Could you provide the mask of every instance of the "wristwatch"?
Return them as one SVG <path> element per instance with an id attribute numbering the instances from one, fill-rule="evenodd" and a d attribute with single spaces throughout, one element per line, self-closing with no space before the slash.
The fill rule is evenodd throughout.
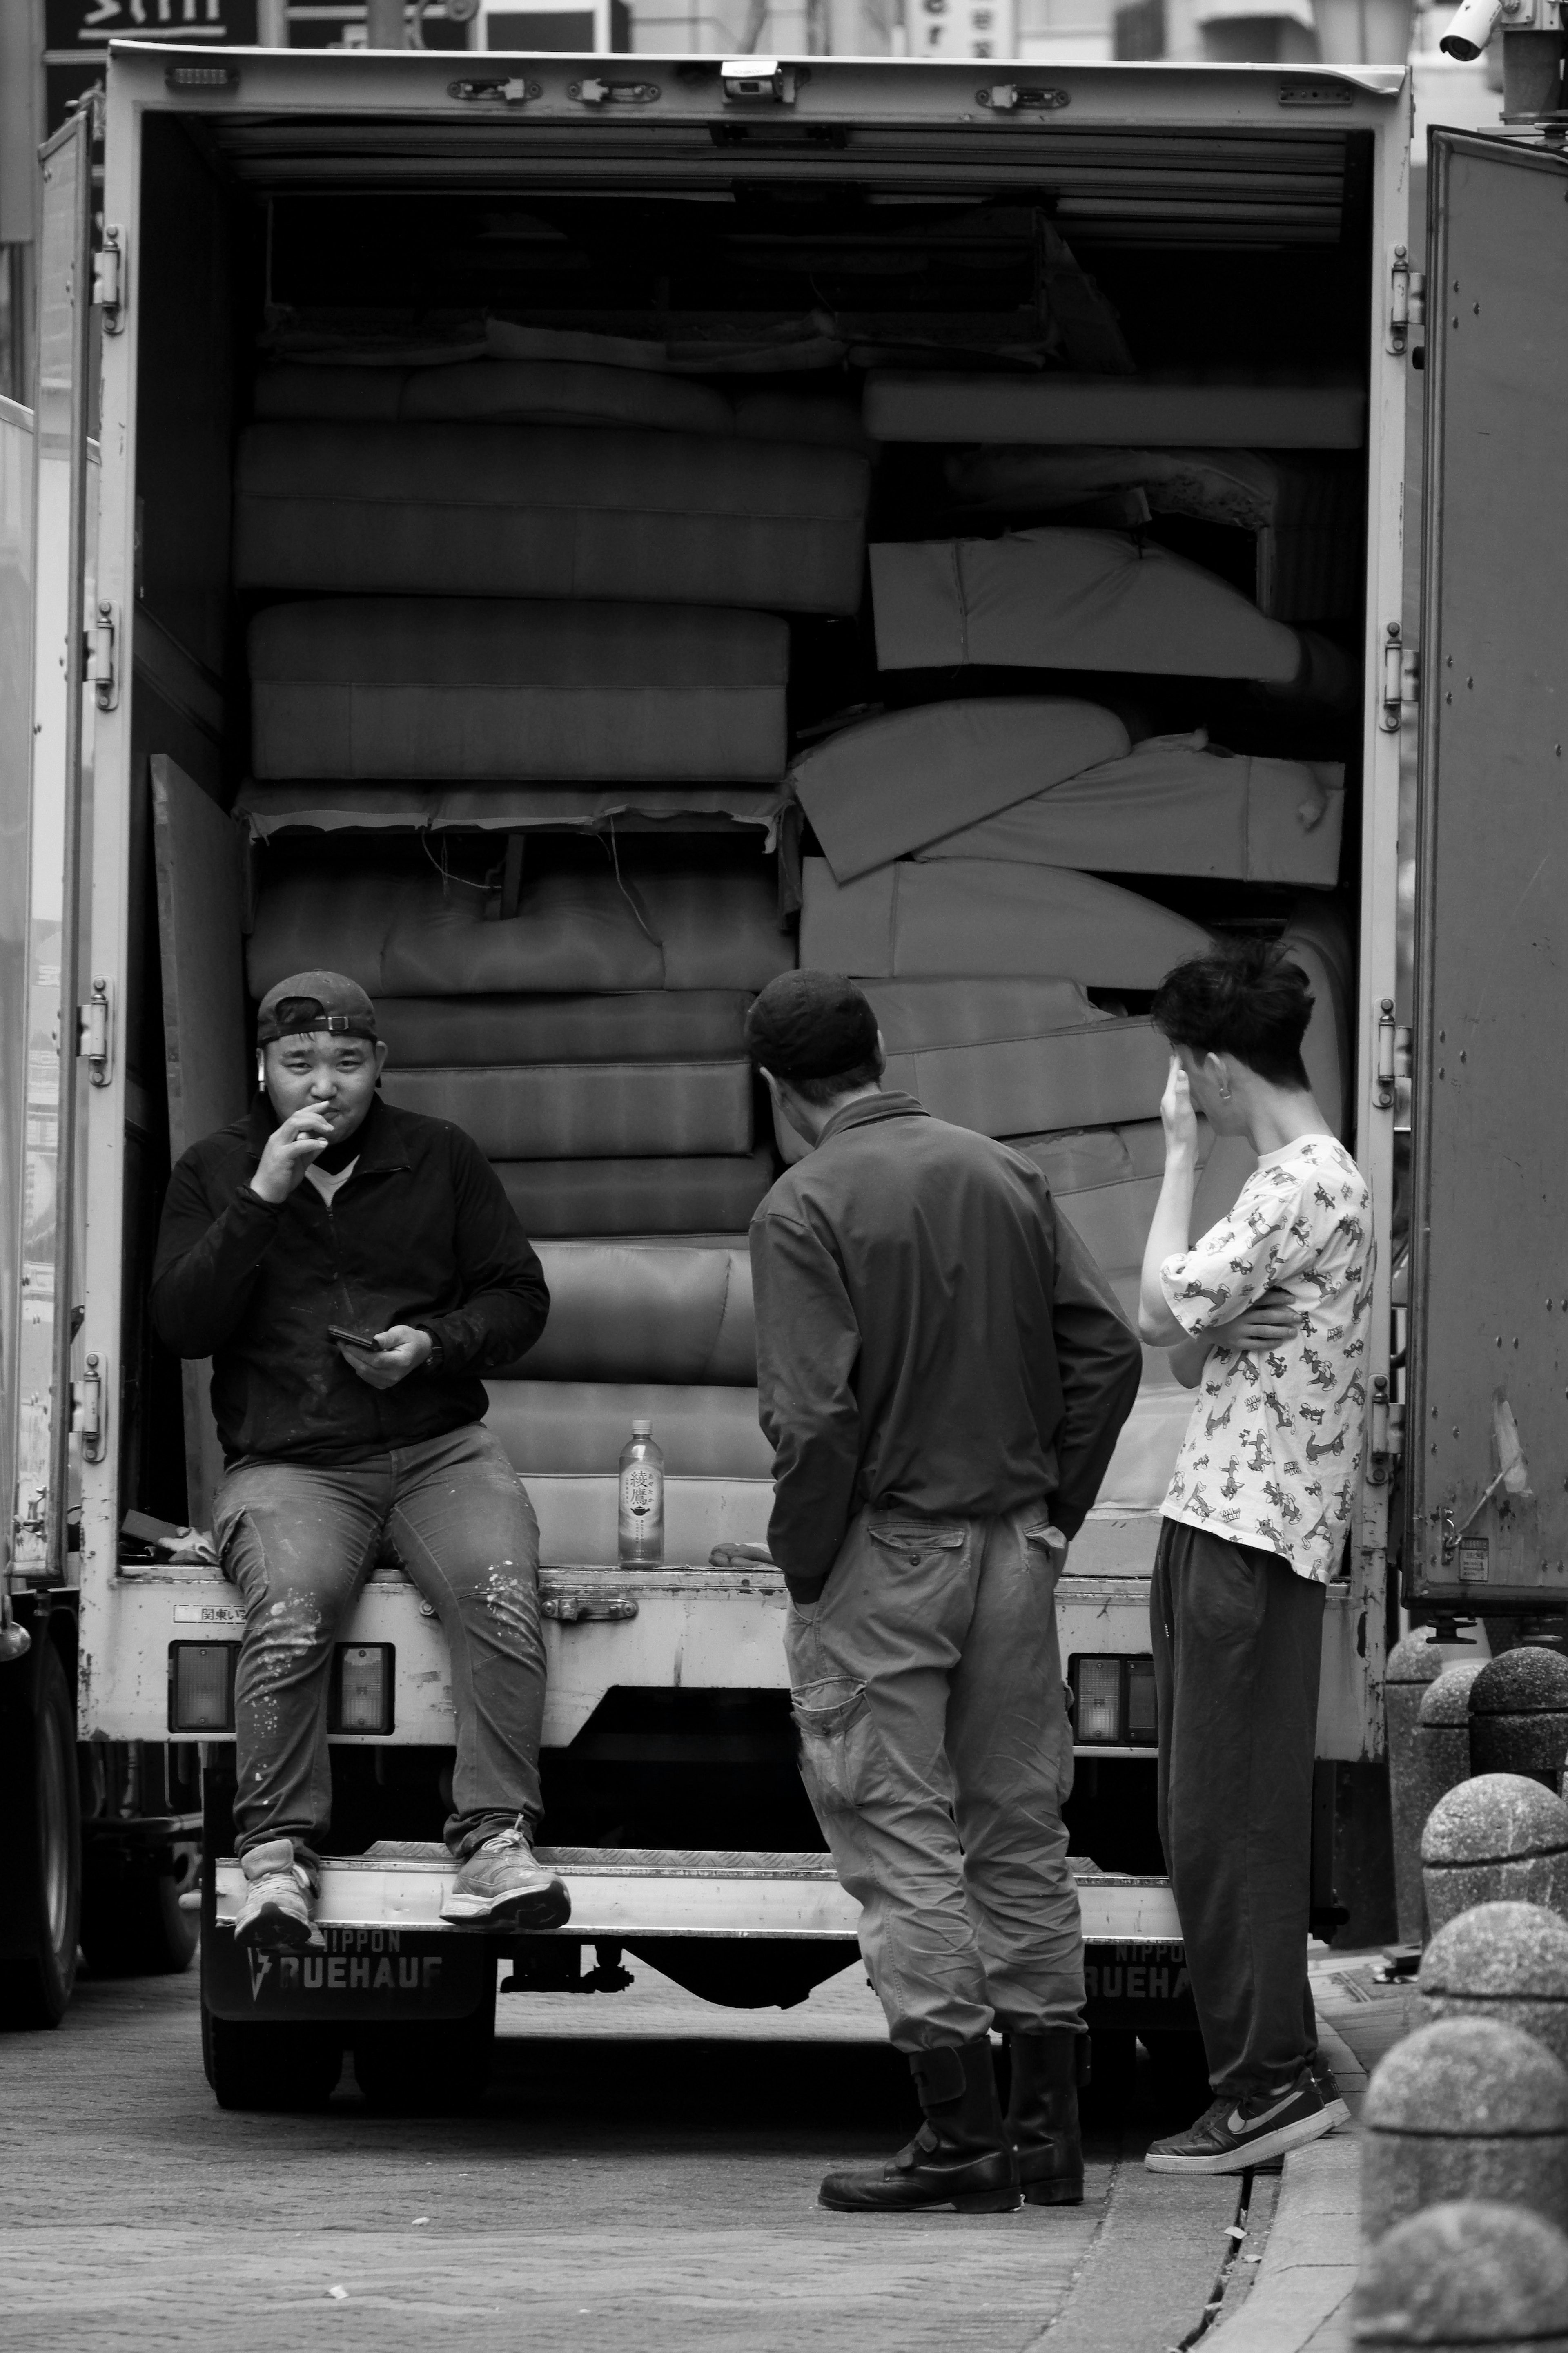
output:
<path id="1" fill-rule="evenodd" d="M 424 1369 L 429 1374 L 440 1373 L 444 1364 L 445 1351 L 442 1340 L 426 1327 L 421 1327 L 426 1328 L 431 1344 L 430 1352 L 425 1362 Z"/>

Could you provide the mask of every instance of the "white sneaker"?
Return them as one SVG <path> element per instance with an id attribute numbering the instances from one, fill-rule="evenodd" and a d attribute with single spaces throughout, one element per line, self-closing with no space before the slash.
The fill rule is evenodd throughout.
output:
<path id="1" fill-rule="evenodd" d="M 236 1942 L 260 1951 L 325 1951 L 327 1939 L 314 1919 L 315 1892 L 308 1871 L 294 1860 L 293 1841 L 282 1837 L 249 1851 L 239 1859 L 248 1887 L 235 1923 Z"/>

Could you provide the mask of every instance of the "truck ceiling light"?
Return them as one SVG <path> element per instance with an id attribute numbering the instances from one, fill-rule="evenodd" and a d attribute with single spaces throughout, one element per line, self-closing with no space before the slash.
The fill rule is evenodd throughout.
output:
<path id="1" fill-rule="evenodd" d="M 169 1646 L 169 1729 L 177 1734 L 213 1734 L 233 1731 L 235 1722 L 235 1676 L 238 1643 L 202 1643 L 174 1642 Z"/>
<path id="2" fill-rule="evenodd" d="M 343 1733 L 390 1734 L 394 1727 L 395 1648 L 388 1644 L 337 1646 L 328 1729 Z"/>
<path id="3" fill-rule="evenodd" d="M 166 68 L 164 77 L 165 86 L 171 90 L 237 90 L 240 81 L 239 69 L 231 65 L 179 65 Z"/>

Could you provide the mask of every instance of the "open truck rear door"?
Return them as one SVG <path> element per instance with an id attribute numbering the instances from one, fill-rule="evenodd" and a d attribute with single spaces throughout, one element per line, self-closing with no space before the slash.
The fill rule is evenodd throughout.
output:
<path id="1" fill-rule="evenodd" d="M 1568 681 L 1563 615 L 1568 606 L 1568 161 L 1501 138 L 1434 131 L 1430 145 L 1426 468 L 1417 904 L 1405 1600 L 1472 1613 L 1561 1611 L 1568 1601 L 1568 1080 L 1559 1064 L 1568 1013 Z"/>

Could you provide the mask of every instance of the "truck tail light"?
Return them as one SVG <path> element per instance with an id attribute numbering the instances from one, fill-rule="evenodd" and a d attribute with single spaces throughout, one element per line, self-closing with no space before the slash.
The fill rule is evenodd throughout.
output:
<path id="1" fill-rule="evenodd" d="M 169 1725 L 171 1732 L 185 1734 L 230 1732 L 235 1725 L 235 1678 L 238 1644 L 177 1642 L 169 1645 Z"/>
<path id="2" fill-rule="evenodd" d="M 1068 1678 L 1074 1699 L 1074 1743 L 1080 1746 L 1152 1747 L 1158 1744 L 1152 1656 L 1076 1655 L 1068 1661 Z"/>
<path id="3" fill-rule="evenodd" d="M 389 1734 L 394 1728 L 395 1651 L 391 1644 L 342 1645 L 337 1647 L 329 1714 L 329 1730 L 343 1733 Z"/>

